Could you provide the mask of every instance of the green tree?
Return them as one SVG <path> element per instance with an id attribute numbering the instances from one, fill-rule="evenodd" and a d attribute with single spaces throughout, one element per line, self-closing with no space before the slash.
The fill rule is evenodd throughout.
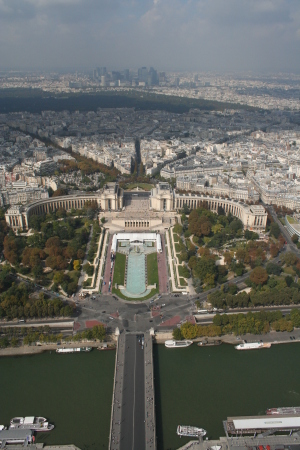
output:
<path id="1" fill-rule="evenodd" d="M 276 264 L 270 262 L 270 263 L 267 264 L 266 269 L 266 270 L 269 275 L 271 274 L 279 276 L 281 272 L 281 268 L 280 265 Z"/>
<path id="2" fill-rule="evenodd" d="M 299 239 L 298 240 L 298 235 L 297 234 L 293 234 L 291 238 L 292 242 L 295 244 L 297 244 Z"/>
<path id="3" fill-rule="evenodd" d="M 298 260 L 297 256 L 292 252 L 288 252 L 284 254 L 283 257 L 282 257 L 287 266 L 291 266 L 297 264 Z"/>
<path id="4" fill-rule="evenodd" d="M 197 336 L 197 326 L 190 323 L 191 322 L 187 322 L 182 325 L 181 326 L 181 333 L 185 340 L 186 339 L 195 339 Z"/>
<path id="5" fill-rule="evenodd" d="M 172 334 L 174 340 L 182 340 L 183 338 L 180 328 L 177 327 L 173 329 Z"/>
<path id="6" fill-rule="evenodd" d="M 275 222 L 273 222 L 270 227 L 270 235 L 273 235 L 277 240 L 280 234 L 280 229 L 279 225 Z"/>

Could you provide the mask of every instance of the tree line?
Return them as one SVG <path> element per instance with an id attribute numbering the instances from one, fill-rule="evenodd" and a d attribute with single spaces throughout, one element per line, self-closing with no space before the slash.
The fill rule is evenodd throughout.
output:
<path id="1" fill-rule="evenodd" d="M 213 320 L 213 324 L 207 325 L 202 325 L 192 324 L 189 322 L 182 324 L 180 328 L 175 328 L 173 331 L 173 335 L 174 339 L 195 339 L 198 337 L 214 337 L 229 334 L 242 335 L 247 333 L 254 334 L 264 334 L 270 332 L 271 330 L 278 331 L 286 331 L 291 332 L 295 328 L 300 328 L 300 310 L 294 308 L 289 315 L 283 316 L 281 311 L 268 312 L 262 311 L 253 313 L 249 312 L 246 314 L 216 314 Z"/>

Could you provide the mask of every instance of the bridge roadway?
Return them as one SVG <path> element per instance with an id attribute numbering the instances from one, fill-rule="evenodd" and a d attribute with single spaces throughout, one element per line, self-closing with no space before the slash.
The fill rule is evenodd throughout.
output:
<path id="1" fill-rule="evenodd" d="M 119 337 L 116 358 L 114 387 L 109 445 L 109 450 L 156 450 L 155 406 L 154 397 L 153 370 L 152 343 L 152 338 L 148 332 L 145 336 L 142 333 L 138 334 L 128 334 L 122 333 Z M 144 338 L 144 347 L 139 340 L 139 336 Z"/>

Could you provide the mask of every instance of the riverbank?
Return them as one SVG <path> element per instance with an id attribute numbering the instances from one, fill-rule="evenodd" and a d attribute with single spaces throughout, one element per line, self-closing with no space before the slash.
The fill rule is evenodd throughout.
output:
<path id="1" fill-rule="evenodd" d="M 200 337 L 193 340 L 195 344 L 201 341 L 205 341 L 209 344 L 219 340 L 226 344 L 235 345 L 240 344 L 244 339 L 248 342 L 257 342 L 262 340 L 264 342 L 274 344 L 287 344 L 300 342 L 300 329 L 295 329 L 291 332 L 280 332 L 272 331 L 266 334 L 256 335 L 248 334 L 237 337 L 237 336 L 231 334 L 218 337 Z M 62 345 L 53 344 L 33 345 L 29 346 L 9 347 L 0 350 L 0 356 L 17 356 L 35 354 L 39 354 L 48 351 L 56 351 L 57 348 L 68 347 L 72 348 L 77 347 L 87 346 L 95 348 L 99 347 L 103 344 L 99 341 L 82 341 L 80 342 L 69 342 Z M 155 333 L 154 339 L 156 344 L 164 344 L 166 340 L 173 339 L 172 331 L 160 331 Z M 115 348 L 115 335 L 107 336 L 108 348 Z"/>
<path id="2" fill-rule="evenodd" d="M 62 345 L 53 344 L 33 345 L 29 346 L 9 347 L 0 350 L 0 356 L 19 356 L 26 355 L 39 354 L 48 351 L 55 351 L 60 348 L 66 347 L 71 348 L 83 347 L 88 346 L 93 348 L 97 348 L 102 346 L 104 342 L 96 341 L 98 342 L 92 341 L 83 341 L 79 342 L 69 342 Z M 113 341 L 108 341 L 108 349 L 115 349 L 115 345 Z M 104 348 L 102 351 L 106 351 Z"/>
<path id="3" fill-rule="evenodd" d="M 248 334 L 237 336 L 230 334 L 221 336 L 209 337 L 204 336 L 192 340 L 195 344 L 201 341 L 206 341 L 209 343 L 220 340 L 224 343 L 234 345 L 241 343 L 241 341 L 245 340 L 248 342 L 256 342 L 261 340 L 268 343 L 275 344 L 286 344 L 291 343 L 300 342 L 300 329 L 295 329 L 291 332 L 280 332 L 272 331 L 266 334 L 255 335 L 253 334 Z M 159 331 L 155 333 L 155 343 L 160 344 L 164 344 L 166 340 L 173 339 L 172 331 Z"/>

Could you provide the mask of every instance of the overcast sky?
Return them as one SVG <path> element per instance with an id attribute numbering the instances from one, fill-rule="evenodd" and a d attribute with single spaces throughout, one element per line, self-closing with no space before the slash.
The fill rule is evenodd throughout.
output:
<path id="1" fill-rule="evenodd" d="M 89 68 L 106 65 L 108 69 L 136 68 L 144 65 L 153 66 L 160 70 L 227 71 L 269 71 L 300 72 L 300 0 L 0 0 L 0 69 L 9 68 L 27 69 L 34 68 L 48 69 L 61 68 Z"/>

